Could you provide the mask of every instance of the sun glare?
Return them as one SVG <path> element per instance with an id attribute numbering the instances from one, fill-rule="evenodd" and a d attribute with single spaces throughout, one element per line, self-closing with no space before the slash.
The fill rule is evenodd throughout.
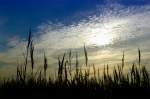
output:
<path id="1" fill-rule="evenodd" d="M 109 31 L 105 29 L 97 28 L 96 29 L 92 29 L 92 33 L 94 34 L 94 37 L 91 38 L 91 43 L 93 43 L 97 45 L 98 46 L 104 46 L 112 43 L 112 41 L 113 35 L 108 33 L 110 32 Z"/>

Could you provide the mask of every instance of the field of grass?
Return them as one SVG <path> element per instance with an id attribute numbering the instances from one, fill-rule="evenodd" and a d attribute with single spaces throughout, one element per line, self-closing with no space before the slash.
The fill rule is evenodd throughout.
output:
<path id="1" fill-rule="evenodd" d="M 34 46 L 31 35 L 31 32 L 29 32 L 29 36 L 28 41 L 26 48 L 26 54 L 25 58 L 24 63 L 22 66 L 18 66 L 17 69 L 16 76 L 15 78 L 11 78 L 8 80 L 4 80 L 0 82 L 0 95 L 1 97 L 12 96 L 40 96 L 68 98 L 76 97 L 77 98 L 83 98 L 87 97 L 105 99 L 114 99 L 119 98 L 123 99 L 134 98 L 143 98 L 150 97 L 150 85 L 149 74 L 146 68 L 147 67 L 142 66 L 141 63 L 141 53 L 139 49 L 138 52 L 138 63 L 133 63 L 133 64 L 127 73 L 124 73 L 125 62 L 124 61 L 124 53 L 123 53 L 121 65 L 114 67 L 113 72 L 111 75 L 109 72 L 109 65 L 105 66 L 102 74 L 99 73 L 99 69 L 97 69 L 93 64 L 92 67 L 93 74 L 91 77 L 90 69 L 91 65 L 88 64 L 88 54 L 85 45 L 84 47 L 85 63 L 86 69 L 83 70 L 79 65 L 78 54 L 79 53 L 76 53 L 75 58 L 75 67 L 73 67 L 72 62 L 72 56 L 73 56 L 71 51 L 67 54 L 69 55 L 63 54 L 62 58 L 58 58 L 58 69 L 57 74 L 54 81 L 51 77 L 47 77 L 47 70 L 48 66 L 47 61 L 48 61 L 46 56 L 44 53 L 44 61 L 43 68 L 37 72 L 33 72 L 35 68 L 34 53 Z M 31 71 L 32 72 L 27 72 L 27 71 L 30 67 Z M 27 61 L 30 60 L 30 62 Z"/>

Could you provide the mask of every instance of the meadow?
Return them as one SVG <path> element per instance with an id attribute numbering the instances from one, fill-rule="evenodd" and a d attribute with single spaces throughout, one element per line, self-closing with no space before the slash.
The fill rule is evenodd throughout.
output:
<path id="1" fill-rule="evenodd" d="M 38 70 L 35 72 L 33 72 L 35 68 L 34 53 L 34 46 L 30 30 L 28 40 L 26 47 L 26 54 L 24 59 L 24 63 L 20 66 L 20 65 L 17 66 L 16 77 L 12 78 L 1 80 L 0 85 L 0 96 L 2 97 L 13 96 L 40 96 L 53 97 L 70 98 L 74 97 L 79 98 L 86 98 L 86 97 L 106 99 L 114 99 L 119 98 L 123 99 L 132 98 L 143 98 L 150 97 L 150 84 L 149 73 L 145 66 L 144 67 L 141 63 L 141 52 L 139 48 L 138 51 L 138 63 L 133 63 L 130 69 L 125 73 L 124 74 L 125 63 L 124 54 L 123 52 L 121 64 L 114 67 L 112 74 L 109 73 L 109 65 L 104 66 L 103 73 L 100 73 L 100 70 L 96 68 L 94 64 L 90 65 L 89 63 L 88 65 L 88 53 L 86 49 L 86 46 L 83 47 L 84 50 L 85 64 L 86 69 L 81 68 L 79 65 L 78 53 L 77 52 L 74 56 L 75 62 L 75 66 L 73 65 L 72 60 L 73 55 L 71 51 L 68 53 L 64 53 L 64 55 L 60 58 L 58 58 L 58 68 L 57 75 L 55 75 L 55 79 L 52 78 L 54 77 L 47 77 L 48 60 L 44 52 L 44 63 L 42 69 Z M 91 71 L 92 68 L 92 77 L 90 72 Z M 26 71 L 30 69 L 30 72 Z"/>

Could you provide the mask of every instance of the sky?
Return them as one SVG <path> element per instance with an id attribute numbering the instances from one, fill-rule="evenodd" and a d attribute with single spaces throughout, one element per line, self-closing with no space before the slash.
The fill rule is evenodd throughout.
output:
<path id="1" fill-rule="evenodd" d="M 9 75 L 16 69 L 16 64 L 21 64 L 23 60 L 22 57 L 25 50 L 25 45 L 27 41 L 28 34 L 29 28 L 31 28 L 33 36 L 35 47 L 35 59 L 36 63 L 40 66 L 42 62 L 43 52 L 45 52 L 48 59 L 49 69 L 53 70 L 57 68 L 57 58 L 70 50 L 74 53 L 75 52 L 79 52 L 79 58 L 81 61 L 80 65 L 84 64 L 82 60 L 84 60 L 83 55 L 83 47 L 85 43 L 88 53 L 89 59 L 89 63 L 93 63 L 98 65 L 109 64 L 118 64 L 121 60 L 122 54 L 124 50 L 126 57 L 125 58 L 127 63 L 133 62 L 137 62 L 137 49 L 140 48 L 142 53 L 142 59 L 143 64 L 149 64 L 150 54 L 149 49 L 150 39 L 150 1 L 148 0 L 0 0 L 0 74 L 4 76 Z"/>

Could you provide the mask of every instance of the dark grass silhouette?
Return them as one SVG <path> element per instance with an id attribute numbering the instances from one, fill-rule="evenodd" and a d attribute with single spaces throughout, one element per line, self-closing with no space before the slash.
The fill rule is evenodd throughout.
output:
<path id="1" fill-rule="evenodd" d="M 48 61 L 46 56 L 44 52 L 44 60 L 43 69 L 38 70 L 37 72 L 33 72 L 34 70 L 35 65 L 34 56 L 34 46 L 30 31 L 27 45 L 26 50 L 25 61 L 23 65 L 17 67 L 16 77 L 1 81 L 0 88 L 0 95 L 1 97 L 12 96 L 38 96 L 57 97 L 61 97 L 69 98 L 76 97 L 80 98 L 82 97 L 84 98 L 89 97 L 93 98 L 110 99 L 114 99 L 119 98 L 123 99 L 132 98 L 143 98 L 150 97 L 150 84 L 149 75 L 147 70 L 145 66 L 141 66 L 141 53 L 139 49 L 138 50 L 138 66 L 135 62 L 133 64 L 127 73 L 124 73 L 125 62 L 124 57 L 124 53 L 123 51 L 122 61 L 121 65 L 119 65 L 113 69 L 113 73 L 111 75 L 109 72 L 109 66 L 104 66 L 103 74 L 100 74 L 99 69 L 96 70 L 94 64 L 89 66 L 88 61 L 88 54 L 85 45 L 84 46 L 85 61 L 85 65 L 87 69 L 82 69 L 80 65 L 79 67 L 78 53 L 76 53 L 75 58 L 75 67 L 72 62 L 73 55 L 71 51 L 69 53 L 68 58 L 66 53 L 61 57 L 63 58 L 58 57 L 58 72 L 55 80 L 53 80 L 50 76 L 48 80 L 47 78 L 48 78 L 46 74 L 48 66 Z M 93 67 L 93 74 L 90 73 L 90 67 Z M 27 68 L 31 70 L 31 74 L 29 71 L 27 74 Z"/>

